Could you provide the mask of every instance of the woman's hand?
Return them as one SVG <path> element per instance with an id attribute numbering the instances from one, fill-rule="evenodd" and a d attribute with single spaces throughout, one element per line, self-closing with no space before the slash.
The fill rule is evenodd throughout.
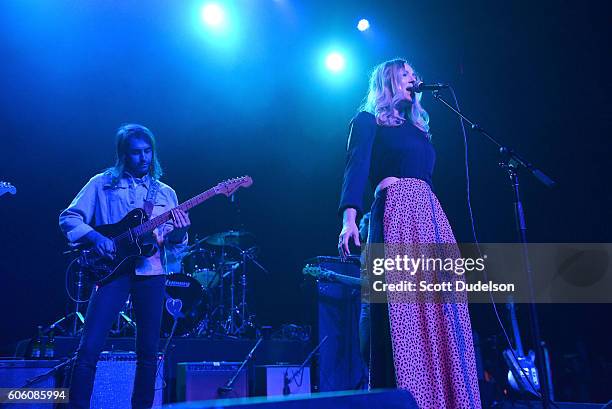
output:
<path id="1" fill-rule="evenodd" d="M 347 208 L 344 212 L 343 217 L 343 227 L 339 236 L 338 247 L 339 255 L 343 260 L 350 255 L 350 251 L 349 244 L 351 238 L 352 238 L 356 246 L 360 246 L 359 234 L 359 230 L 356 224 L 355 217 L 356 219 L 356 210 L 351 208 Z"/>

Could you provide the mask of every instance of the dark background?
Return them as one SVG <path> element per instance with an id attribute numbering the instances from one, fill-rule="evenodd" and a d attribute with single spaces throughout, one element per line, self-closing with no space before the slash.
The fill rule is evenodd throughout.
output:
<path id="1" fill-rule="evenodd" d="M 487 0 L 408 2 L 249 0 L 226 3 L 235 20 L 230 37 L 210 37 L 197 18 L 201 1 L 154 1 L 150 2 L 5 1 L 0 4 L 0 179 L 17 185 L 18 195 L 0 197 L 0 256 L 2 333 L 0 343 L 8 353 L 13 342 L 33 335 L 37 324 L 48 324 L 63 315 L 68 302 L 64 291 L 65 241 L 57 227 L 57 216 L 90 177 L 113 163 L 115 129 L 124 122 L 143 123 L 156 133 L 165 182 L 174 187 L 182 201 L 227 178 L 249 173 L 256 184 L 239 193 L 240 221 L 225 199 L 218 197 L 191 211 L 192 233 L 202 236 L 242 225 L 257 236 L 261 262 L 272 272 L 269 276 L 253 268 L 250 275 L 260 324 L 309 323 L 311 300 L 303 288 L 302 261 L 316 255 L 335 255 L 340 222 L 336 210 L 344 162 L 347 126 L 366 90 L 368 74 L 375 63 L 398 56 L 407 57 L 425 80 L 453 83 L 463 110 L 502 141 L 514 147 L 559 183 L 550 191 L 528 175 L 522 176 L 522 190 L 531 242 L 611 242 L 610 155 L 612 115 L 610 100 L 610 14 L 602 2 L 539 1 L 521 2 L 492 2 Z M 540 306 L 543 335 L 550 346 L 559 400 L 609 400 L 612 381 L 612 357 L 608 336 L 612 311 L 609 305 Z M 480 241 L 509 243 L 515 239 L 510 189 L 493 146 L 475 133 L 469 137 L 473 208 Z M 463 144 L 457 119 L 427 94 L 422 102 L 429 113 L 438 157 L 434 183 L 459 241 L 472 241 L 467 210 Z M 473 323 L 490 349 L 499 331 L 489 306 L 474 306 Z M 347 54 L 347 71 L 335 77 L 322 69 L 322 58 L 333 46 Z M 362 34 L 354 28 L 359 18 L 368 17 L 373 29 Z"/>

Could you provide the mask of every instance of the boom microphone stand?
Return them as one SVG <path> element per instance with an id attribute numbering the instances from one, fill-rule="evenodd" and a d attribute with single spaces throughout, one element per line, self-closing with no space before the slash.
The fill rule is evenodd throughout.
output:
<path id="1" fill-rule="evenodd" d="M 529 259 L 526 234 L 527 230 L 523 207 L 520 195 L 519 186 L 518 169 L 522 168 L 530 172 L 536 179 L 549 188 L 554 186 L 555 182 L 532 164 L 524 159 L 511 148 L 501 144 L 479 125 L 470 120 L 441 97 L 438 91 L 433 91 L 433 97 L 439 101 L 457 115 L 464 121 L 469 124 L 471 129 L 477 131 L 498 147 L 503 160 L 498 164 L 507 171 L 514 196 L 514 215 L 522 249 L 523 266 L 527 276 L 530 297 L 529 312 L 532 336 L 536 357 L 537 366 L 543 374 L 546 370 L 545 355 L 540 333 L 540 327 L 533 289 L 533 273 Z M 550 388 L 548 376 L 542 376 L 540 384 L 542 405 L 543 409 L 550 409 L 551 403 L 549 392 Z"/>
<path id="2" fill-rule="evenodd" d="M 253 357 L 255 351 L 261 343 L 263 341 L 263 337 L 260 337 L 254 346 L 250 351 L 244 360 L 231 378 L 227 382 L 225 385 L 218 388 L 217 391 L 219 397 L 222 398 L 226 396 L 233 390 L 233 386 L 237 378 L 242 370 L 248 363 Z"/>

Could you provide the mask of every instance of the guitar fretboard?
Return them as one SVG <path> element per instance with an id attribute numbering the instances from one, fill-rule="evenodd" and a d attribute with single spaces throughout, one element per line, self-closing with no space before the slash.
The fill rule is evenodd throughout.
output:
<path id="1" fill-rule="evenodd" d="M 132 229 L 133 234 L 137 236 L 141 236 L 152 231 L 159 226 L 171 219 L 171 211 L 166 211 L 160 215 Z M 180 210 L 186 211 L 200 204 L 219 193 L 216 186 L 188 200 L 177 206 Z"/>

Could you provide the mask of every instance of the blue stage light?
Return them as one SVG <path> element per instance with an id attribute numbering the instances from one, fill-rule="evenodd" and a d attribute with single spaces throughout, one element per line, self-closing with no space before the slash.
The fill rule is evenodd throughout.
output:
<path id="1" fill-rule="evenodd" d="M 212 28 L 219 29 L 225 25 L 226 21 L 225 16 L 225 12 L 222 7 L 215 3 L 210 3 L 205 5 L 204 5 L 201 12 L 201 16 L 204 23 Z"/>
<path id="2" fill-rule="evenodd" d="M 364 19 L 361 19 L 358 23 L 357 27 L 359 31 L 365 31 L 370 28 L 370 24 L 368 20 Z"/>
<path id="3" fill-rule="evenodd" d="M 344 56 L 338 52 L 332 52 L 327 55 L 325 60 L 325 64 L 327 68 L 331 71 L 335 73 L 342 71 L 345 67 L 346 64 Z"/>

